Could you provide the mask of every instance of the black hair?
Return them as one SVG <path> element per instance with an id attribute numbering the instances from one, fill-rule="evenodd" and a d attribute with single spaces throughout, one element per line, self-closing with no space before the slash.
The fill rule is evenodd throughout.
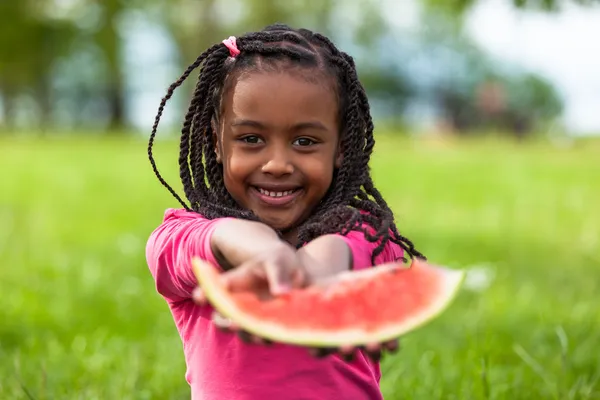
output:
<path id="1" fill-rule="evenodd" d="M 263 70 L 269 67 L 287 71 L 292 66 L 301 70 L 316 70 L 334 78 L 338 97 L 342 160 L 340 167 L 335 169 L 331 187 L 309 218 L 298 227 L 298 239 L 301 244 L 325 234 L 340 233 L 344 235 L 353 230 L 362 231 L 368 241 L 379 243 L 372 255 L 372 259 L 382 252 L 387 242 L 391 241 L 401 246 L 411 257 L 426 258 L 414 248 L 414 244 L 398 232 L 392 211 L 373 184 L 368 163 L 375 143 L 373 135 L 374 127 L 366 94 L 358 78 L 353 58 L 340 50 L 325 36 L 305 29 L 295 30 L 285 25 L 275 23 L 261 31 L 249 33 L 236 38 L 240 54 L 232 58 L 229 50 L 223 43 L 215 44 L 200 55 L 168 89 L 166 96 L 161 101 L 149 141 L 148 154 L 154 171 L 160 181 L 183 206 L 186 210 L 197 212 L 210 219 L 226 216 L 252 220 L 259 220 L 254 213 L 239 206 L 224 186 L 222 165 L 217 161 L 215 152 L 214 131 L 222 111 L 221 101 L 234 74 L 249 70 Z M 190 205 L 188 206 L 160 175 L 152 155 L 152 147 L 161 115 L 167 102 L 192 71 L 202 65 L 201 71 L 181 130 L 179 165 L 183 188 Z"/>

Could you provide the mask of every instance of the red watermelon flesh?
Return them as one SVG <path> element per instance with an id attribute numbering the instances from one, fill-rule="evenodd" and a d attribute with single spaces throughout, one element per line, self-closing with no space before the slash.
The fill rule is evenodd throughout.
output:
<path id="1" fill-rule="evenodd" d="M 200 285 L 209 301 L 218 312 L 252 334 L 277 342 L 318 347 L 360 346 L 395 339 L 435 318 L 450 304 L 463 280 L 464 272 L 431 265 L 421 260 L 414 260 L 409 268 L 401 263 L 391 263 L 359 271 L 349 271 L 338 275 L 324 282 L 302 289 L 295 289 L 288 293 L 266 300 L 251 292 L 228 292 L 220 282 L 218 270 L 213 266 L 195 257 L 192 262 Z"/>

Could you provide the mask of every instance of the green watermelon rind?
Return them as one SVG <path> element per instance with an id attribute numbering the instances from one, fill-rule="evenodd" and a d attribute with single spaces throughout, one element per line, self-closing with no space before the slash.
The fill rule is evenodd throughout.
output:
<path id="1" fill-rule="evenodd" d="M 425 268 L 437 270 L 444 284 L 442 291 L 438 292 L 435 300 L 419 313 L 398 323 L 372 331 L 353 328 L 339 329 L 334 332 L 330 330 L 288 328 L 282 325 L 258 319 L 247 313 L 240 311 L 230 296 L 217 285 L 210 284 L 212 277 L 218 275 L 217 269 L 211 264 L 198 258 L 192 258 L 193 270 L 206 297 L 211 305 L 224 317 L 229 319 L 242 329 L 256 336 L 276 342 L 313 347 L 327 347 L 360 346 L 381 343 L 396 339 L 423 326 L 437 317 L 445 311 L 453 301 L 462 285 L 466 274 L 464 270 L 446 268 L 429 265 Z M 353 272 L 347 275 L 350 279 L 363 275 L 378 273 L 387 268 L 398 268 L 394 263 L 365 270 Z"/>

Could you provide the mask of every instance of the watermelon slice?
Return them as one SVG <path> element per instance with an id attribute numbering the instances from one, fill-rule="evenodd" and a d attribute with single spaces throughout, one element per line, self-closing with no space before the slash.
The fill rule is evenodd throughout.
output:
<path id="1" fill-rule="evenodd" d="M 192 262 L 194 272 L 207 299 L 220 314 L 234 322 L 249 333 L 276 342 L 314 347 L 328 347 L 359 346 L 380 343 L 395 339 L 435 318 L 451 303 L 464 278 L 464 271 L 434 266 L 420 260 L 413 260 L 410 267 L 400 263 L 390 263 L 359 271 L 348 271 L 326 281 L 265 300 L 250 292 L 229 292 L 219 280 L 219 271 L 212 265 L 195 257 Z"/>

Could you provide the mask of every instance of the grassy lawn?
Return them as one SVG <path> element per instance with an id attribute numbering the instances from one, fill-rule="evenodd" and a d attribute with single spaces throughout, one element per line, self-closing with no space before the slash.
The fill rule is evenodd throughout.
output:
<path id="1" fill-rule="evenodd" d="M 382 388 L 386 399 L 600 399 L 600 146 L 593 144 L 558 149 L 544 143 L 520 145 L 502 142 L 421 142 L 381 137 L 372 165 L 376 183 L 396 212 L 399 228 L 434 262 L 471 270 L 465 288 L 451 308 L 439 319 L 403 339 L 401 352 L 384 358 Z M 133 140 L 56 139 L 52 141 L 0 139 L 0 399 L 189 399 L 181 344 L 165 302 L 156 293 L 144 259 L 144 245 L 149 234 L 160 222 L 165 208 L 178 205 L 155 178 L 146 157 L 146 143 Z M 158 164 L 169 182 L 178 189 L 177 143 L 162 142 L 157 149 Z"/>

